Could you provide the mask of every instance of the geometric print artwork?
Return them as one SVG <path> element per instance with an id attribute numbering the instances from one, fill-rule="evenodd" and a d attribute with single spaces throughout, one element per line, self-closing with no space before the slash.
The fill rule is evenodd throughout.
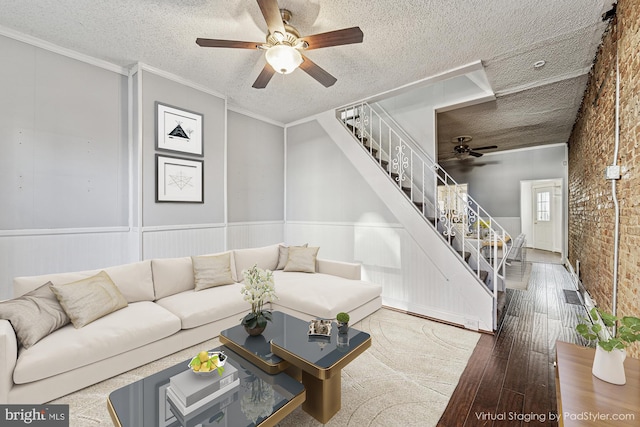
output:
<path id="1" fill-rule="evenodd" d="M 156 154 L 156 202 L 180 202 L 203 203 L 203 161 L 173 157 Z"/>

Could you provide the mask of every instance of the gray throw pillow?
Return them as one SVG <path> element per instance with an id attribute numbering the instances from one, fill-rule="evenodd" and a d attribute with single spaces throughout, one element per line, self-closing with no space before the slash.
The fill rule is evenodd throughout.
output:
<path id="1" fill-rule="evenodd" d="M 317 254 L 319 250 L 319 247 L 290 247 L 288 260 L 284 268 L 284 272 L 298 272 L 315 273 L 315 269 Z"/>
<path id="2" fill-rule="evenodd" d="M 90 277 L 63 285 L 51 285 L 51 290 L 53 291 L 64 310 L 69 317 L 75 328 L 80 328 L 104 316 L 127 306 L 128 302 L 104 270 L 99 273 Z"/>
<path id="3" fill-rule="evenodd" d="M 10 322 L 16 334 L 19 345 L 27 349 L 46 336 L 69 323 L 70 320 L 54 294 L 50 289 L 51 281 L 28 293 L 17 298 L 0 303 L 0 317 Z"/>

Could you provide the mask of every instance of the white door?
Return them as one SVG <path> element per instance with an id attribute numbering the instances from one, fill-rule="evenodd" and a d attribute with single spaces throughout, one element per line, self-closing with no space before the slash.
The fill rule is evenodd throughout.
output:
<path id="1" fill-rule="evenodd" d="M 554 199 L 554 186 L 546 186 L 544 187 L 533 187 L 533 247 L 538 249 L 550 251 L 554 251 L 554 221 L 558 219 L 555 218 Z"/>

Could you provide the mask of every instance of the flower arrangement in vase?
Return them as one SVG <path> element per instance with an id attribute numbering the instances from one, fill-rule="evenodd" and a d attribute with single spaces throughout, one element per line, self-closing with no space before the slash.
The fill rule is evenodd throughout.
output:
<path id="1" fill-rule="evenodd" d="M 625 348 L 632 343 L 640 340 L 640 319 L 636 317 L 626 316 L 619 318 L 594 307 L 589 312 L 591 320 L 585 318 L 589 322 L 576 325 L 576 331 L 588 341 L 597 341 L 596 352 L 592 369 L 592 374 L 598 378 L 611 383 L 621 385 L 625 384 L 626 380 L 623 363 L 626 357 Z M 617 322 L 621 322 L 613 334 L 612 330 Z"/>
<path id="2" fill-rule="evenodd" d="M 241 290 L 244 300 L 251 304 L 251 311 L 240 321 L 249 335 L 255 336 L 261 334 L 267 326 L 267 322 L 272 320 L 272 314 L 270 310 L 264 309 L 264 304 L 277 298 L 273 276 L 273 273 L 269 270 L 264 270 L 254 266 L 242 272 L 244 279 L 244 285 Z"/>

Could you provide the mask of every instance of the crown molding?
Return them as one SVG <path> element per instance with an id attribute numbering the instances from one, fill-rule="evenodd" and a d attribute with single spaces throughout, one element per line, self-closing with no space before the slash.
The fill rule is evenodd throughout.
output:
<path id="1" fill-rule="evenodd" d="M 230 105 L 226 108 L 230 111 L 247 116 L 252 118 L 284 128 L 285 124 L 281 122 L 276 121 L 272 119 L 252 112 L 233 105 Z"/>
<path id="2" fill-rule="evenodd" d="M 0 35 L 58 54 L 73 59 L 110 71 L 126 76 L 128 76 L 129 72 L 128 68 L 75 51 L 38 38 L 8 28 L 0 25 Z"/>
<path id="3" fill-rule="evenodd" d="M 156 75 L 181 84 L 194 89 L 222 99 L 227 101 L 227 96 L 223 94 L 179 76 L 174 74 L 149 65 L 141 62 L 139 62 L 131 69 L 133 69 L 132 73 L 142 71 L 146 71 Z"/>

